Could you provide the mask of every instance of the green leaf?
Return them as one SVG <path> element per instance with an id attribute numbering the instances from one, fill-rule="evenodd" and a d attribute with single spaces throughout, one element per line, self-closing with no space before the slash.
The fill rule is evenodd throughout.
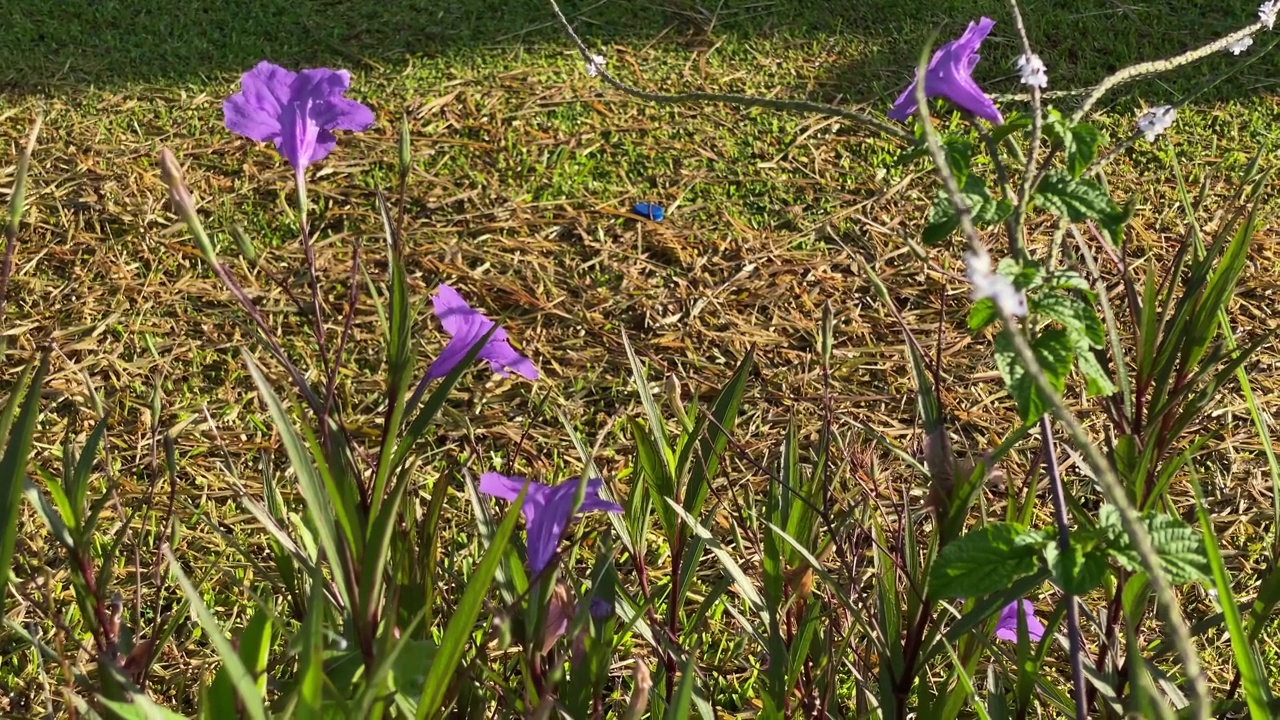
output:
<path id="1" fill-rule="evenodd" d="M 324 665 L 325 661 L 324 628 L 327 610 L 322 587 L 322 580 L 316 573 L 311 576 L 311 590 L 308 608 L 301 627 L 293 642 L 299 646 L 298 664 L 300 671 L 296 686 L 296 702 L 293 715 L 297 720 L 310 720 L 314 718 L 324 718 L 326 706 L 324 690 L 326 682 Z"/>
<path id="2" fill-rule="evenodd" d="M 1047 288 L 1078 291 L 1084 294 L 1090 303 L 1096 302 L 1096 295 L 1090 282 L 1083 276 L 1077 272 L 1070 270 L 1060 269 L 1043 274 L 1041 278 L 1042 286 Z"/>
<path id="3" fill-rule="evenodd" d="M 671 703 L 667 708 L 665 716 L 666 720 L 688 720 L 693 709 L 693 705 L 698 656 L 697 652 L 691 652 L 680 674 L 680 681 Z M 669 683 L 674 679 L 668 678 Z"/>
<path id="4" fill-rule="evenodd" d="M 259 607 L 241 633 L 238 645 L 239 655 L 246 669 L 256 680 L 259 693 L 266 693 L 266 673 L 268 654 L 272 640 L 271 616 Z M 224 665 L 219 670 L 210 689 L 210 698 L 217 703 L 224 703 L 234 698 L 234 687 L 228 666 Z M 235 716 L 235 703 L 231 702 L 223 707 L 223 712 L 229 711 Z"/>
<path id="5" fill-rule="evenodd" d="M 298 482 L 307 510 L 311 515 L 327 560 L 335 566 L 333 578 L 343 601 L 350 608 L 355 606 L 354 588 L 348 588 L 348 578 L 354 579 L 355 572 L 348 574 L 343 567 L 348 557 L 358 561 L 360 550 L 358 528 L 362 525 L 354 499 L 350 494 L 351 488 L 341 487 L 334 483 L 322 453 L 305 427 L 304 434 L 309 442 L 304 442 L 283 404 L 251 354 L 245 349 L 243 357 L 262 398 L 266 404 L 276 430 L 279 434 Z"/>
<path id="6" fill-rule="evenodd" d="M 754 367 L 754 348 L 751 348 L 743 357 L 730 380 L 723 386 L 712 407 L 710 422 L 702 421 L 693 429 L 693 437 L 698 438 L 698 442 L 687 442 L 678 459 L 678 477 L 688 472 L 688 480 L 681 494 L 681 502 L 692 517 L 699 517 L 723 455 L 733 434 L 748 380 Z M 697 454 L 692 452 L 696 446 Z"/>
<path id="7" fill-rule="evenodd" d="M 1000 125 L 990 129 L 990 135 L 993 141 L 997 143 L 1001 142 L 1006 138 L 1011 136 L 1019 131 L 1030 127 L 1032 123 L 1031 118 L 1025 115 L 1019 114 L 1012 114 L 1005 118 L 1005 122 Z"/>
<path id="8" fill-rule="evenodd" d="M 1097 149 L 1102 137 L 1100 131 L 1091 125 L 1080 123 L 1072 127 L 1071 133 L 1073 142 L 1071 147 L 1067 149 L 1066 156 L 1068 170 L 1073 178 L 1080 178 L 1083 173 L 1093 162 L 1097 155 Z"/>
<path id="9" fill-rule="evenodd" d="M 157 704 L 143 693 L 133 694 L 132 700 L 128 702 L 111 700 L 101 696 L 98 699 L 109 712 L 113 716 L 122 720 L 178 720 L 186 717 Z"/>
<path id="10" fill-rule="evenodd" d="M 473 634 L 475 623 L 483 606 L 483 602 L 512 535 L 524 501 L 527 488 L 523 488 L 509 508 L 506 516 L 494 535 L 488 548 L 467 582 L 465 591 L 459 600 L 447 625 L 437 653 L 426 676 L 417 710 L 417 720 L 438 716 L 440 712 L 449 686 L 455 676 L 469 637 Z"/>
<path id="11" fill-rule="evenodd" d="M 413 314 L 399 235 L 386 200 L 382 193 L 378 191 L 377 200 L 387 245 L 388 261 L 390 275 L 388 293 L 389 310 L 386 316 L 385 334 L 386 362 L 385 400 L 387 404 L 371 499 L 370 514 L 376 515 L 385 493 L 386 483 L 398 468 L 393 462 L 406 406 L 406 396 L 414 368 L 415 354 Z"/>
<path id="12" fill-rule="evenodd" d="M 1037 557 L 1041 540 L 1039 535 L 1027 532 L 1022 526 L 1012 523 L 992 523 L 962 536 L 940 550 L 933 564 L 929 576 L 929 595 L 934 598 L 981 597 L 1000 591 L 1020 578 L 1035 573 L 1039 565 Z"/>
<path id="13" fill-rule="evenodd" d="M 1097 129 L 1085 123 L 1072 124 L 1055 109 L 1050 109 L 1046 114 L 1045 131 L 1048 136 L 1061 145 L 1065 158 L 1068 172 L 1072 178 L 1079 178 L 1095 159 L 1101 135 Z"/>
<path id="14" fill-rule="evenodd" d="M 1048 399 L 1043 397 L 1032 376 L 1024 369 L 1012 343 L 1002 332 L 995 340 L 995 360 L 1009 393 L 1016 401 L 1021 419 L 1026 422 L 1047 412 L 1050 406 Z M 1065 329 L 1051 328 L 1041 333 L 1032 344 L 1032 349 L 1051 386 L 1061 395 L 1074 355 L 1074 345 Z"/>
<path id="15" fill-rule="evenodd" d="M 973 303 L 968 313 L 967 324 L 970 331 L 976 333 L 993 323 L 999 316 L 994 301 L 989 298 L 984 297 Z"/>
<path id="16" fill-rule="evenodd" d="M 1089 397 L 1108 396 L 1117 392 L 1117 388 L 1112 382 L 1109 375 L 1091 351 L 1078 351 L 1075 358 L 1076 367 L 1086 381 L 1086 392 Z"/>
<path id="17" fill-rule="evenodd" d="M 1004 199 L 992 199 L 983 179 L 973 175 L 968 175 L 961 186 L 960 196 L 970 210 L 973 223 L 978 227 L 988 227 L 1003 221 L 1012 211 L 1012 205 Z M 945 191 L 940 191 L 931 207 L 922 236 L 922 242 L 928 245 L 936 245 L 947 237 L 959 227 L 959 216 L 949 196 Z"/>
<path id="18" fill-rule="evenodd" d="M 1092 306 L 1074 295 L 1050 291 L 1035 293 L 1028 300 L 1029 312 L 1058 322 L 1070 332 L 1078 335 L 1087 341 L 1087 347 L 1102 347 L 1105 341 L 1105 327 Z"/>
<path id="19" fill-rule="evenodd" d="M 1044 544 L 1043 551 L 1045 560 L 1052 574 L 1052 579 L 1064 592 L 1078 596 L 1086 594 L 1101 584 L 1109 568 L 1108 557 L 1105 551 L 1085 550 L 1080 542 L 1071 542 L 1068 553 L 1062 553 L 1057 541 Z"/>
<path id="20" fill-rule="evenodd" d="M 717 558 L 726 572 L 734 581 L 740 593 L 760 618 L 765 626 L 769 624 L 770 611 L 750 578 L 723 545 L 704 527 L 671 498 L 663 498 L 692 530 L 694 535 L 701 539 Z"/>
<path id="21" fill-rule="evenodd" d="M 1172 583 L 1179 584 L 1197 581 L 1209 582 L 1211 578 L 1211 568 L 1200 534 L 1180 519 L 1169 515 L 1148 512 L 1142 519 L 1163 569 Z M 1100 507 L 1098 517 L 1100 530 L 1106 542 L 1108 554 L 1123 567 L 1134 572 L 1142 572 L 1142 567 L 1137 552 L 1132 548 L 1129 538 L 1120 523 L 1118 510 L 1109 504 Z"/>
<path id="22" fill-rule="evenodd" d="M 1073 177 L 1061 169 L 1049 169 L 1033 193 L 1033 201 L 1055 215 L 1076 222 L 1091 220 L 1097 221 L 1100 228 L 1113 244 L 1118 244 L 1128 213 L 1119 207 L 1106 191 L 1097 183 L 1091 180 Z"/>
<path id="23" fill-rule="evenodd" d="M 1199 581 L 1210 581 L 1211 569 L 1201 535 L 1179 518 L 1162 514 L 1150 514 L 1143 519 L 1163 568 L 1168 575 L 1170 582 L 1177 584 Z"/>

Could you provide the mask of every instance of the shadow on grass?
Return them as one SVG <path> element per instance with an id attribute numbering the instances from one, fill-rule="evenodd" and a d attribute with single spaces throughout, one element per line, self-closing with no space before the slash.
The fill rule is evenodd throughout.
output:
<path id="1" fill-rule="evenodd" d="M 0 50 L 0 89 L 17 95 L 85 86 L 109 89 L 140 84 L 207 85 L 212 79 L 230 80 L 265 57 L 289 67 L 321 66 L 404 68 L 413 62 L 481 52 L 512 52 L 571 47 L 554 23 L 547 0 L 189 0 L 179 3 L 168 0 L 26 0 L 8 20 Z M 1001 0 L 865 0 L 859 3 L 812 0 L 565 0 L 563 7 L 592 46 L 641 48 L 657 42 L 693 54 L 699 46 L 730 53 L 747 38 L 809 43 L 831 69 L 804 93 L 818 100 L 881 101 L 901 88 L 919 46 L 936 30 L 944 40 L 961 30 L 965 22 L 985 13 L 999 22 L 985 48 L 980 77 L 1000 89 L 1013 90 L 1012 60 L 1018 54 L 1006 4 Z M 1251 2 L 1206 4 L 1199 0 L 1033 0 L 1022 3 L 1033 42 L 1048 63 L 1054 88 L 1091 83 L 1115 68 L 1135 61 L 1167 56 L 1247 23 L 1256 11 Z M 1276 76 L 1276 63 L 1267 61 L 1213 90 L 1217 100 L 1255 94 Z M 1182 72 L 1171 91 L 1186 90 L 1231 60 L 1224 56 L 1203 67 Z"/>

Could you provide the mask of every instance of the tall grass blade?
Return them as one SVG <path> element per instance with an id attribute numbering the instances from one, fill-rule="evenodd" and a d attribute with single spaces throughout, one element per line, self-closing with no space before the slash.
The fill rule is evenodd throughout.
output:
<path id="1" fill-rule="evenodd" d="M 443 635 L 439 649 L 426 676 L 422 693 L 418 702 L 417 719 L 436 718 L 440 713 L 449 684 L 453 681 L 458 666 L 483 604 L 484 599 L 511 538 L 527 492 L 525 487 L 510 506 L 505 518 L 495 533 L 488 548 L 468 580 L 466 589 L 456 606 Z"/>
<path id="2" fill-rule="evenodd" d="M 41 389 L 48 369 L 49 355 L 46 350 L 38 360 L 33 374 L 29 365 L 12 388 L 4 410 L 5 424 L 10 433 L 0 438 L 4 443 L 3 455 L 0 459 L 0 597 L 0 616 L 6 612 L 10 595 L 7 590 L 18 531 L 19 505 L 26 477 L 27 465 L 30 457 L 35 427 L 40 411 Z M 13 424 L 8 423 L 19 403 L 21 407 Z"/>

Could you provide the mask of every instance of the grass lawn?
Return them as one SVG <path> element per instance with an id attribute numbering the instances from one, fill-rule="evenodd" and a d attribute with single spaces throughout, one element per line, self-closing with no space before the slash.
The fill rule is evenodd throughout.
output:
<path id="1" fill-rule="evenodd" d="M 45 112 L 2 330 L 10 379 L 44 342 L 56 347 L 35 461 L 55 468 L 63 432 L 82 436 L 103 411 L 109 414 L 106 469 L 119 484 L 120 517 L 169 490 L 155 436 L 172 436 L 177 468 L 177 556 L 225 625 L 242 624 L 257 571 L 234 546 L 262 544 L 226 479 L 233 472 L 257 492 L 264 468 L 285 463 L 239 352 L 251 334 L 168 207 L 155 160 L 161 145 L 174 150 L 224 257 L 285 337 L 302 338 L 303 323 L 268 273 L 302 288 L 290 172 L 275 153 L 224 130 L 221 103 L 255 62 L 347 68 L 354 76 L 351 94 L 376 110 L 371 131 L 347 135 L 309 177 L 320 266 L 335 306 L 344 298 L 354 242 L 375 277 L 385 264 L 375 192 L 394 185 L 399 118 L 409 117 L 414 165 L 406 203 L 411 288 L 418 299 L 448 281 L 503 324 L 546 376 L 533 387 L 477 373 L 450 405 L 424 474 L 504 464 L 532 477 L 563 477 L 582 468 L 557 412 L 599 449 L 594 462 L 625 485 L 635 455 L 624 421 L 640 415 L 621 335 L 647 360 L 656 392 L 667 373 L 680 377 L 687 393 L 709 393 L 724 383 L 750 346 L 759 353 L 734 451 L 714 490 L 726 534 L 738 503 L 758 493 L 764 478 L 748 457 L 772 466 L 788 424 L 810 439 L 822 421 L 822 378 L 815 341 L 824 302 L 834 308 L 833 409 L 842 443 L 839 495 L 852 503 L 922 501 L 925 481 L 863 434 L 863 425 L 917 453 L 921 439 L 903 334 L 858 268 L 854 254 L 872 263 L 917 336 L 942 352 L 942 395 L 957 441 L 975 452 L 996 445 L 1015 418 L 984 340 L 966 331 L 968 292 L 958 239 L 921 257 L 913 250 L 936 187 L 926 165 L 897 163 L 902 148 L 847 122 L 714 105 L 657 106 L 634 101 L 593 82 L 539 0 L 383 1 L 31 0 L 9 12 L 0 51 L 0 187 L 10 187 L 18 150 L 37 108 Z M 998 20 L 977 74 L 994 92 L 1017 92 L 1016 47 L 1004 2 L 756 0 L 573 1 L 564 10 L 621 79 L 652 91 L 714 90 L 887 109 L 932 30 L 949 39 L 982 13 Z M 1175 163 L 1191 186 L 1205 185 L 1211 212 L 1254 153 L 1274 168 L 1277 60 L 1274 53 L 1207 91 L 1180 113 L 1165 145 L 1137 144 L 1108 169 L 1115 196 L 1137 202 L 1130 238 L 1142 273 L 1161 273 L 1187 225 L 1172 180 Z M 1049 67 L 1051 89 L 1081 88 L 1134 61 L 1166 57 L 1250 22 L 1254 4 L 1171 0 L 1032 0 L 1023 5 L 1032 42 Z M 1276 534 L 1271 483 L 1238 388 L 1232 383 L 1200 430 L 1211 437 L 1199 462 L 1228 562 L 1247 598 Z M 67 574 L 35 514 L 24 510 L 10 620 L 44 626 L 71 593 Z M 709 620 L 703 642 L 708 691 L 727 713 L 748 711 L 759 671 L 754 649 L 727 617 Z M 1273 333 L 1280 250 L 1270 201 L 1231 315 L 1242 339 Z M 145 512 L 129 523 L 129 551 L 113 560 L 126 608 L 144 623 L 179 595 L 168 583 L 157 593 L 150 552 L 164 530 Z M 1171 102 L 1235 61 L 1225 53 L 1162 79 L 1136 82 L 1106 99 L 1097 122 L 1114 137 L 1127 133 L 1141 108 Z M 356 317 L 345 396 L 354 423 L 373 432 L 380 424 L 378 320 L 366 295 Z M 36 665 L 27 646 L 0 633 L 0 714 L 36 714 L 57 671 Z M 191 712 L 195 682 L 210 673 L 208 644 L 195 632 L 181 634 L 152 671 L 151 690 Z M 1280 348 L 1268 343 L 1248 366 L 1253 389 L 1271 413 L 1280 397 Z M 1230 682 L 1231 652 L 1207 637 L 1202 653 L 1218 688 Z M 460 490 L 444 551 L 469 549 L 470 517 Z M 669 218 L 661 224 L 637 221 L 627 210 L 641 200 L 664 204 Z M 263 255 L 257 267 L 240 260 L 230 231 L 239 225 Z M 1025 476 L 1036 452 L 1032 442 L 1007 461 L 1008 476 Z M 1213 611 L 1208 595 L 1194 588 L 1183 595 L 1193 619 Z M 425 356 L 438 350 L 439 330 L 427 323 L 415 333 Z M 1273 641 L 1267 665 L 1280 680 L 1280 650 Z M 1054 228 L 1046 220 L 1031 245 L 1044 248 Z M 1071 466 L 1067 481 L 1081 488 L 1088 481 Z M 67 645 L 72 666 L 92 659 Z"/>

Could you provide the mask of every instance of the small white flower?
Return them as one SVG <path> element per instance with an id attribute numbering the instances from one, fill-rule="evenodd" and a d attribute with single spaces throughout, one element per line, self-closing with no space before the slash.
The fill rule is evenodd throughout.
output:
<path id="1" fill-rule="evenodd" d="M 1048 81 L 1046 67 L 1040 57 L 1034 53 L 1029 56 L 1025 54 L 1018 57 L 1017 66 L 1022 83 L 1027 86 L 1043 89 L 1047 86 Z"/>
<path id="2" fill-rule="evenodd" d="M 1245 37 L 1230 44 L 1226 49 L 1234 55 L 1240 55 L 1245 51 L 1253 44 L 1253 40 L 1252 36 L 1245 36 Z"/>
<path id="3" fill-rule="evenodd" d="M 591 77 L 597 77 L 603 71 L 606 61 L 604 57 L 600 55 L 592 55 L 586 64 L 586 72 Z"/>
<path id="4" fill-rule="evenodd" d="M 971 299 L 977 301 L 989 297 L 1005 315 L 1018 317 L 1025 316 L 1027 312 L 1026 299 L 1022 292 L 1018 291 L 1009 279 L 992 271 L 991 258 L 984 252 L 980 254 L 966 253 L 964 257 L 966 265 L 966 276 L 972 284 Z"/>
<path id="5" fill-rule="evenodd" d="M 1148 142 L 1154 142 L 1156 138 L 1171 126 L 1176 116 L 1176 109 L 1166 105 L 1153 108 L 1140 116 L 1137 122 L 1137 129 L 1144 134 L 1145 138 Z"/>
<path id="6" fill-rule="evenodd" d="M 1260 21 L 1265 25 L 1268 30 L 1272 30 L 1276 21 L 1278 13 L 1280 13 L 1280 0 L 1267 0 L 1258 8 L 1258 16 Z"/>

